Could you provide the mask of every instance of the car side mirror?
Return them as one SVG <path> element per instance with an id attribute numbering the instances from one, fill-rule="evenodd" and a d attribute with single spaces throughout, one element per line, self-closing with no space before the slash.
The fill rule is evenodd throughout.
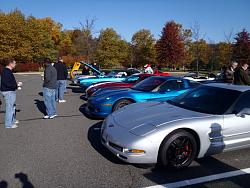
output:
<path id="1" fill-rule="evenodd" d="M 250 108 L 246 108 L 242 109 L 239 113 L 236 114 L 237 117 L 244 117 L 246 115 L 250 115 Z"/>

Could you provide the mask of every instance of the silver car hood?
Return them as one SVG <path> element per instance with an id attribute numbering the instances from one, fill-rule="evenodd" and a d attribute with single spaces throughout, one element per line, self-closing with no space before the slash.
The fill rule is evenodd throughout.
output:
<path id="1" fill-rule="evenodd" d="M 129 130 L 139 127 L 143 129 L 144 125 L 148 129 L 149 125 L 154 129 L 158 127 L 166 124 L 171 122 L 175 122 L 183 120 L 199 118 L 210 116 L 212 115 L 208 114 L 196 112 L 178 107 L 170 104 L 166 102 L 147 102 L 145 103 L 137 103 L 126 106 L 113 113 L 112 114 L 114 121 L 116 124 Z"/>

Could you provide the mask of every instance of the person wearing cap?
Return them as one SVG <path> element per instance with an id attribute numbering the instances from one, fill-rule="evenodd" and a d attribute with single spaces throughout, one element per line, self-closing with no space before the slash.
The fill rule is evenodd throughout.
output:
<path id="1" fill-rule="evenodd" d="M 234 84 L 239 85 L 250 85 L 250 81 L 247 70 L 249 65 L 247 65 L 249 64 L 245 62 L 241 64 L 243 65 L 239 67 L 235 70 L 234 75 Z"/>
<path id="2" fill-rule="evenodd" d="M 144 73 L 153 74 L 153 69 L 152 69 L 150 64 L 146 64 L 145 66 L 144 64 L 145 71 L 144 69 Z"/>
<path id="3" fill-rule="evenodd" d="M 55 100 L 60 103 L 63 103 L 67 101 L 65 100 L 64 99 L 64 93 L 66 89 L 67 81 L 68 72 L 67 69 L 66 65 L 63 63 L 63 59 L 61 58 L 59 58 L 57 63 L 54 64 L 54 66 L 57 72 L 57 78 L 56 89 Z"/>

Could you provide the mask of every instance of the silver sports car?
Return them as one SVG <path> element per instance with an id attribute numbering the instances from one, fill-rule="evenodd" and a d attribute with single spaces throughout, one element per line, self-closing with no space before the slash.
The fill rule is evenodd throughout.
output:
<path id="1" fill-rule="evenodd" d="M 178 97 L 166 102 L 153 102 L 132 104 L 124 107 L 108 116 L 103 123 L 101 131 L 101 136 L 102 144 L 105 146 L 119 158 L 124 161 L 131 163 L 140 163 L 144 164 L 151 163 L 160 163 L 164 165 L 169 165 L 178 168 L 186 167 L 190 165 L 194 158 L 199 158 L 210 155 L 227 151 L 250 147 L 250 87 L 217 83 L 204 85 L 183 94 Z"/>

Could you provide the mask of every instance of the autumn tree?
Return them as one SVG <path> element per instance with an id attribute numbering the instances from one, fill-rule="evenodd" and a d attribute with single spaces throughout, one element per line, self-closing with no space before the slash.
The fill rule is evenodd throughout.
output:
<path id="1" fill-rule="evenodd" d="M 100 35 L 98 39 L 98 43 L 97 48 L 95 59 L 101 66 L 106 67 L 118 66 L 123 62 L 127 60 L 128 56 L 128 49 L 129 47 L 127 42 L 121 39 L 121 37 L 111 28 L 106 28 L 108 29 L 101 30 Z"/>
<path id="2" fill-rule="evenodd" d="M 250 35 L 244 28 L 243 31 L 238 33 L 236 37 L 235 38 L 236 42 L 233 45 L 233 59 L 240 63 L 246 62 L 250 63 Z"/>
<path id="3" fill-rule="evenodd" d="M 221 68 L 222 67 L 226 67 L 230 65 L 229 64 L 231 59 L 232 46 L 231 43 L 225 42 L 220 42 L 217 44 L 218 60 L 220 63 Z"/>
<path id="4" fill-rule="evenodd" d="M 3 58 L 13 57 L 19 62 L 25 63 L 28 62 L 42 62 L 44 58 L 50 58 L 55 60 L 57 55 L 57 45 L 59 45 L 60 39 L 60 33 L 61 25 L 55 22 L 50 18 L 37 19 L 30 15 L 27 19 L 19 10 L 15 10 L 6 14 L 1 12 L 0 15 L 0 56 L 3 60 Z"/>
<path id="5" fill-rule="evenodd" d="M 157 59 L 159 64 L 168 66 L 175 67 L 181 66 L 183 61 L 185 58 L 185 47 L 184 43 L 185 39 L 183 34 L 183 30 L 182 25 L 178 24 L 173 21 L 166 23 L 161 33 L 161 38 L 157 41 L 156 45 L 156 49 Z"/>
<path id="6" fill-rule="evenodd" d="M 134 34 L 131 41 L 132 64 L 137 67 L 142 66 L 146 64 L 155 64 L 155 59 L 156 55 L 155 48 L 155 40 L 153 36 L 149 30 L 143 29 Z"/>

